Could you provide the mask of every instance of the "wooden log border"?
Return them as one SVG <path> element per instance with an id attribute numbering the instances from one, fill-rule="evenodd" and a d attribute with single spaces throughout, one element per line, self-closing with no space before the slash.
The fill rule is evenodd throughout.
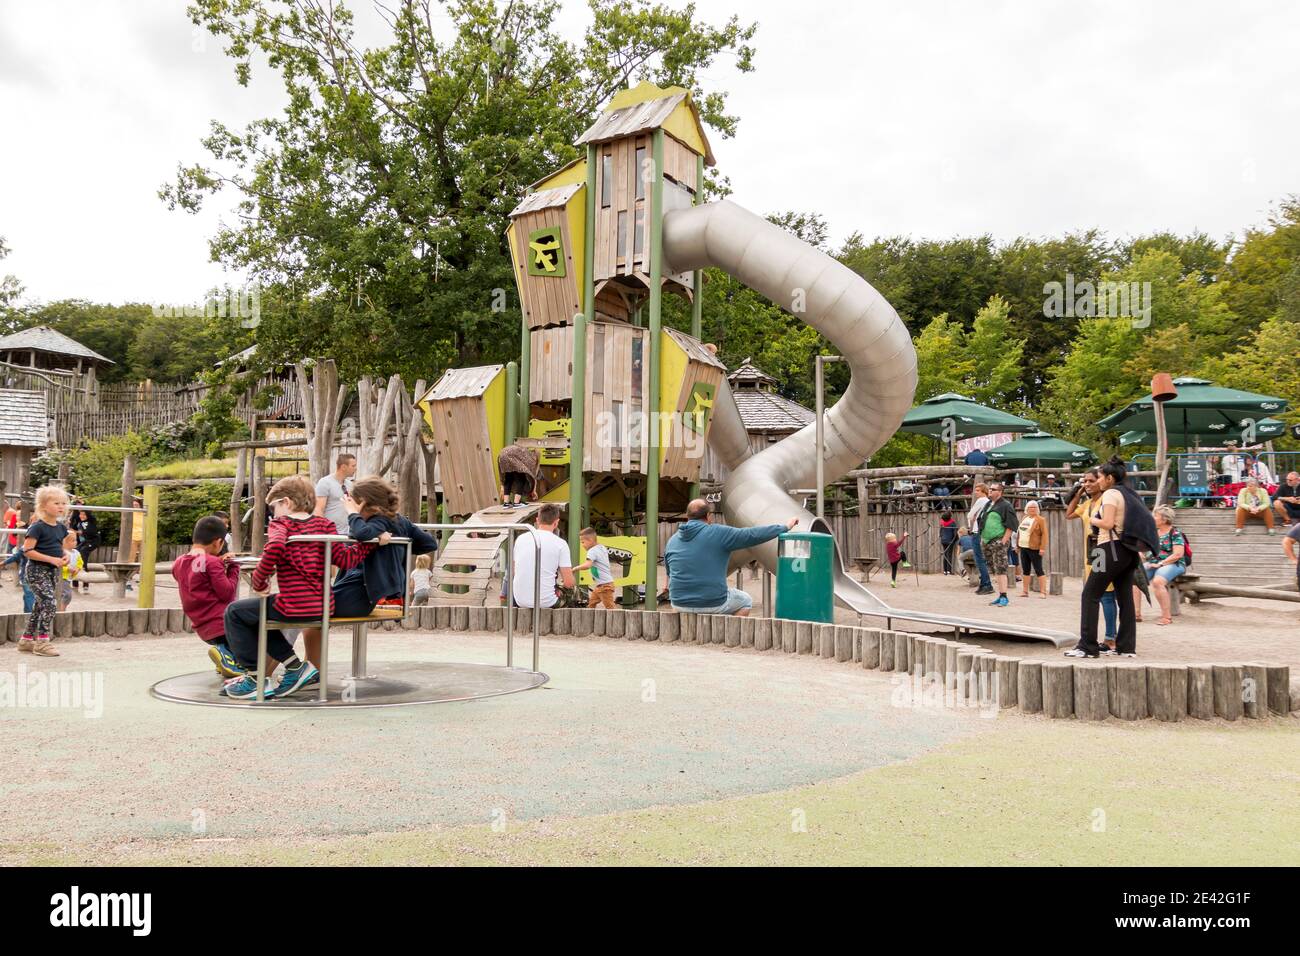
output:
<path id="1" fill-rule="evenodd" d="M 556 608 L 539 614 L 540 633 L 567 637 L 629 639 L 681 645 L 713 645 L 845 663 L 884 673 L 910 675 L 915 688 L 929 691 L 925 697 L 958 708 L 985 707 L 1053 718 L 1114 722 L 1147 719 L 1169 722 L 1212 719 L 1247 724 L 1300 712 L 1300 694 L 1292 689 L 1290 666 L 1268 662 L 1158 663 L 1071 661 L 999 655 L 977 645 L 903 631 L 764 618 L 739 618 L 671 611 Z M 108 638 L 194 633 L 181 609 L 73 609 L 55 616 L 55 638 Z M 505 610 L 499 607 L 439 606 L 415 608 L 401 629 L 436 629 L 504 632 Z M 18 641 L 24 630 L 27 614 L 0 614 L 0 643 Z M 530 633 L 532 611 L 515 611 L 516 636 Z"/>

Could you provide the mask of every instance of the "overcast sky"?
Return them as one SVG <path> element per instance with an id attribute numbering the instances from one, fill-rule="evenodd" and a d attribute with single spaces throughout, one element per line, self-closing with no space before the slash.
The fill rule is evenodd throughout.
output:
<path id="1" fill-rule="evenodd" d="M 837 243 L 850 233 L 936 237 L 989 233 L 1001 240 L 1097 227 L 1119 237 L 1161 229 L 1226 236 L 1264 221 L 1273 203 L 1300 188 L 1300 4 L 1197 2 L 821 2 L 817 0 L 697 0 L 699 16 L 717 23 L 733 12 L 758 22 L 756 71 L 740 76 L 726 58 L 709 70 L 709 84 L 730 91 L 730 110 L 742 118 L 735 140 L 712 139 L 720 167 L 733 181 L 733 199 L 761 214 L 788 209 L 824 213 Z M 211 118 L 236 127 L 279 110 L 279 79 L 262 72 L 247 90 L 237 86 L 218 42 L 191 26 L 182 0 L 0 0 L 0 114 L 5 134 L 0 156 L 0 231 L 13 251 L 0 270 L 19 276 L 30 299 L 82 298 L 115 302 L 196 302 L 212 284 L 238 280 L 208 260 L 207 240 L 235 198 L 210 203 L 200 216 L 168 211 L 155 194 L 179 164 L 205 160 L 200 144 Z M 588 16 L 586 3 L 568 0 L 562 26 L 576 40 Z M 353 0 L 363 41 L 382 39 L 366 0 Z"/>

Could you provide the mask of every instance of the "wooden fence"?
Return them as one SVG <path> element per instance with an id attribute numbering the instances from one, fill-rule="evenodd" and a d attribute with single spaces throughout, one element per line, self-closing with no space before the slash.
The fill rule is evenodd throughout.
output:
<path id="1" fill-rule="evenodd" d="M 937 512 L 899 514 L 873 514 L 839 519 L 853 529 L 843 534 L 835 533 L 846 560 L 858 556 L 878 558 L 883 564 L 885 558 L 884 535 L 891 531 L 900 536 L 905 532 L 909 534 L 906 550 L 911 563 L 924 573 L 938 573 L 942 571 L 942 550 L 939 540 L 939 518 Z M 1084 563 L 1081 525 L 1076 521 L 1066 521 L 1064 510 L 1049 510 L 1043 513 L 1048 525 L 1048 546 L 1045 558 L 1045 571 L 1059 572 L 1068 577 L 1081 577 Z M 953 514 L 960 524 L 965 515 Z M 846 549 L 845 539 L 851 542 Z"/>

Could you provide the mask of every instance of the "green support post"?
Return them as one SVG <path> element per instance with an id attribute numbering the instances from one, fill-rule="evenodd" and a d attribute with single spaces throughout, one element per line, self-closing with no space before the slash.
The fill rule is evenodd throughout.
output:
<path id="1" fill-rule="evenodd" d="M 692 336 L 698 340 L 702 339 L 702 292 L 703 274 L 701 269 L 693 271 L 692 320 Z M 704 170 L 704 156 L 696 156 L 696 188 L 694 196 L 694 205 L 701 205 L 703 196 Z"/>
<path id="2" fill-rule="evenodd" d="M 524 435 L 528 433 L 530 414 L 530 382 L 531 348 L 530 332 L 527 322 L 527 317 L 523 314 L 521 306 L 521 337 L 519 373 L 518 418 L 519 432 Z"/>
<path id="3" fill-rule="evenodd" d="M 518 385 L 519 367 L 517 362 L 508 362 L 506 368 L 506 376 L 507 399 L 505 413 L 505 438 L 508 443 L 512 443 L 519 437 L 518 424 L 519 403 L 518 398 Z"/>
<path id="4" fill-rule="evenodd" d="M 137 604 L 138 608 L 153 608 L 155 603 L 155 588 L 158 536 L 159 496 L 159 487 L 155 485 L 145 485 L 142 494 L 145 511 L 143 537 L 141 545 L 138 600 Z"/>
<path id="5" fill-rule="evenodd" d="M 630 492 L 624 496 L 624 518 L 623 533 L 629 537 L 634 534 L 635 526 L 635 494 Z M 622 605 L 623 609 L 629 609 L 637 605 L 640 600 L 638 589 L 634 586 L 624 586 L 622 597 Z"/>
<path id="6" fill-rule="evenodd" d="M 595 283 L 594 279 L 596 194 L 598 147 L 589 143 L 587 150 L 584 207 L 585 227 L 584 232 L 582 284 L 582 314 L 574 317 L 573 386 L 570 410 L 570 450 L 568 520 L 568 540 L 571 552 L 576 556 L 579 552 L 578 532 L 585 526 L 588 504 L 583 466 L 585 455 L 585 379 L 587 326 L 595 317 Z"/>
<path id="7" fill-rule="evenodd" d="M 697 340 L 702 340 L 702 297 L 703 271 L 698 269 L 693 272 L 691 335 Z M 696 188 L 694 196 L 694 205 L 701 205 L 703 197 L 704 171 L 704 157 L 697 155 L 696 160 Z M 697 480 L 691 484 L 689 494 L 692 500 L 701 497 L 701 483 Z"/>
<path id="8" fill-rule="evenodd" d="M 586 333 L 587 317 L 580 313 L 574 316 L 574 339 L 572 363 L 573 371 L 573 387 L 571 405 L 569 481 L 567 536 L 571 553 L 575 555 L 579 554 L 579 532 L 585 524 L 584 513 L 584 501 L 585 481 L 583 468 L 584 452 Z"/>
<path id="9" fill-rule="evenodd" d="M 660 354 L 662 275 L 664 130 L 658 127 L 653 134 L 653 160 L 652 205 L 650 221 L 650 249 L 649 332 L 649 378 L 648 399 L 652 412 L 648 417 L 647 477 L 645 527 L 647 541 L 646 604 L 652 609 L 656 606 L 658 575 L 658 541 L 660 450 L 660 424 L 658 415 L 660 403 Z"/>

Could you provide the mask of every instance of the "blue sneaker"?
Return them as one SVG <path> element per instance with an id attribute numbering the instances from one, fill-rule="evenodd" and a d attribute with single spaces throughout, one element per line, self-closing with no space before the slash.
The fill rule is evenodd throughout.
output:
<path id="1" fill-rule="evenodd" d="M 214 664 L 218 673 L 225 678 L 236 678 L 244 675 L 248 672 L 238 661 L 225 643 L 209 645 L 208 656 Z"/>
<path id="2" fill-rule="evenodd" d="M 303 661 L 295 668 L 285 668 L 279 685 L 275 689 L 273 694 L 277 697 L 283 697 L 292 694 L 314 680 L 319 683 L 319 670 L 308 661 Z"/>
<path id="3" fill-rule="evenodd" d="M 989 604 L 990 606 L 1005 607 L 1009 605 L 1009 599 L 1005 596 L 1000 596 Z"/>
<path id="4" fill-rule="evenodd" d="M 244 675 L 227 682 L 220 693 L 228 698 L 241 700 L 254 699 L 257 693 L 257 682 L 255 674 L 244 673 Z M 264 695 L 264 699 L 272 699 L 275 695 L 275 690 L 270 686 L 272 681 L 268 678 Z"/>

